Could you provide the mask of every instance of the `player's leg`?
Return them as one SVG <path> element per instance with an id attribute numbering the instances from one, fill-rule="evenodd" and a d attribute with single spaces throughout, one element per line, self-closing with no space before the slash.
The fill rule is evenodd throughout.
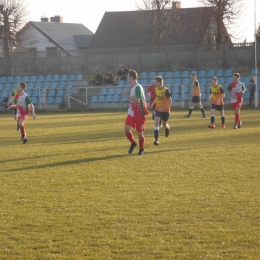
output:
<path id="1" fill-rule="evenodd" d="M 27 141 L 28 143 L 28 140 L 26 134 L 25 124 L 24 124 L 27 118 L 28 117 L 19 117 L 18 122 L 21 134 L 21 141 L 23 141 L 24 145 Z"/>
<path id="2" fill-rule="evenodd" d="M 144 149 L 145 139 L 144 135 L 146 119 L 145 117 L 141 118 L 137 118 L 135 119 L 136 121 L 136 130 L 138 134 L 139 142 L 139 151 L 138 155 L 143 155 L 144 153 Z"/>
<path id="3" fill-rule="evenodd" d="M 191 101 L 189 110 L 188 115 L 184 116 L 186 118 L 190 118 L 191 115 L 193 111 L 194 107 L 194 103 L 192 102 Z"/>
<path id="4" fill-rule="evenodd" d="M 131 130 L 132 126 L 133 128 L 135 127 L 135 123 L 133 119 L 134 118 L 129 115 L 128 115 L 125 122 L 125 126 L 124 131 L 125 129 L 125 134 L 127 138 L 130 142 L 131 143 L 128 153 L 132 153 L 134 149 L 137 145 L 134 138 L 133 134 Z"/>
<path id="5" fill-rule="evenodd" d="M 235 120 L 235 124 L 233 128 L 236 129 L 238 128 L 238 124 L 239 126 L 240 127 L 241 127 L 240 118 L 240 108 L 237 104 L 236 102 L 233 107 L 234 108 Z"/>
<path id="6" fill-rule="evenodd" d="M 13 111 L 14 118 L 17 123 L 17 131 L 19 131 L 19 125 L 17 112 L 17 108 L 14 108 Z"/>
<path id="7" fill-rule="evenodd" d="M 216 105 L 211 104 L 213 105 L 211 105 L 211 108 L 210 112 L 211 110 L 210 125 L 208 125 L 209 128 L 214 129 L 215 127 L 215 117 Z"/>
<path id="8" fill-rule="evenodd" d="M 224 106 L 223 105 L 218 107 L 220 107 L 220 110 L 219 108 L 221 118 L 222 128 L 225 128 L 225 117 L 224 110 Z"/>
<path id="9" fill-rule="evenodd" d="M 161 116 L 159 112 L 155 111 L 154 114 L 155 112 L 154 121 L 154 139 L 155 137 L 154 145 L 159 145 L 159 132 L 160 126 Z"/>
<path id="10" fill-rule="evenodd" d="M 206 118 L 206 117 L 205 113 L 204 108 L 201 102 L 198 102 L 198 105 L 202 114 L 202 117 L 205 118 Z"/>
<path id="11" fill-rule="evenodd" d="M 168 123 L 170 112 L 163 112 L 161 117 L 163 125 L 163 126 L 165 129 L 165 137 L 168 137 L 169 136 L 170 128 L 169 124 Z"/>

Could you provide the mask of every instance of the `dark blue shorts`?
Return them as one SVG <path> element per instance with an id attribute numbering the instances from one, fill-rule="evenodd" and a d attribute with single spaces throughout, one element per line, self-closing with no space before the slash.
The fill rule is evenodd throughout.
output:
<path id="1" fill-rule="evenodd" d="M 201 97 L 199 96 L 193 96 L 191 101 L 194 103 L 198 103 L 201 102 Z"/>
<path id="2" fill-rule="evenodd" d="M 224 109 L 224 105 L 221 105 L 211 104 L 211 109 L 213 109 L 217 111 L 223 111 Z"/>
<path id="3" fill-rule="evenodd" d="M 158 112 L 156 109 L 154 112 L 154 117 L 160 117 L 161 119 L 162 120 L 166 122 L 167 122 L 169 118 L 170 112 Z"/>
<path id="4" fill-rule="evenodd" d="M 13 114 L 16 115 L 17 113 L 17 108 L 12 108 Z"/>

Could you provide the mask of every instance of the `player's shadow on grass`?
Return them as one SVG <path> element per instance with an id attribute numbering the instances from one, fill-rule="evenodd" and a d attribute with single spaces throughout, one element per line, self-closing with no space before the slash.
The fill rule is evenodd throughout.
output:
<path id="1" fill-rule="evenodd" d="M 67 166 L 84 163 L 94 162 L 99 161 L 103 161 L 115 159 L 122 159 L 127 158 L 134 157 L 137 159 L 141 159 L 144 157 L 142 156 L 138 156 L 136 152 L 132 154 L 115 155 L 98 157 L 92 158 L 87 158 L 75 160 L 63 161 L 64 162 L 47 163 L 43 165 L 31 166 L 18 168 L 7 170 L 0 170 L 0 172 L 13 172 L 20 171 L 35 170 L 47 168 L 52 168 L 56 167 Z M 163 153 L 174 151 L 174 149 L 166 149 L 162 151 L 160 151 L 160 154 Z M 145 152 L 146 155 L 151 154 L 158 153 L 158 151 L 149 151 Z"/>

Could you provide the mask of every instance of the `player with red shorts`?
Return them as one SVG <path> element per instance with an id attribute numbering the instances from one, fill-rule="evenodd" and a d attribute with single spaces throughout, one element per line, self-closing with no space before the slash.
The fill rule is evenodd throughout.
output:
<path id="1" fill-rule="evenodd" d="M 125 133 L 128 139 L 131 143 L 128 153 L 131 154 L 137 145 L 133 136 L 131 128 L 135 128 L 138 134 L 139 142 L 139 151 L 138 155 L 144 155 L 144 147 L 145 139 L 143 134 L 145 129 L 145 124 L 146 120 L 145 115 L 148 115 L 148 110 L 145 98 L 143 87 L 137 82 L 138 76 L 137 72 L 133 70 L 129 70 L 128 76 L 128 80 L 131 85 L 130 90 L 130 95 L 126 90 L 122 93 L 129 99 L 130 103 L 129 105 L 128 114 L 125 123 Z"/>
<path id="2" fill-rule="evenodd" d="M 32 115 L 33 119 L 36 119 L 36 117 L 33 104 L 32 104 L 31 100 L 27 94 L 25 92 L 27 85 L 23 82 L 19 82 L 18 85 L 17 89 L 18 93 L 15 97 L 14 100 L 14 105 L 10 106 L 9 109 L 16 107 L 17 109 L 18 122 L 22 137 L 21 139 L 23 142 L 23 144 L 27 143 L 28 141 L 25 130 L 25 126 L 24 124 L 25 122 L 28 118 L 31 112 L 32 112 Z"/>
<path id="3" fill-rule="evenodd" d="M 240 111 L 242 106 L 243 100 L 243 95 L 246 90 L 244 83 L 243 84 L 240 80 L 239 82 L 240 74 L 238 73 L 234 73 L 233 76 L 233 82 L 229 84 L 226 90 L 228 95 L 231 96 L 231 101 L 232 107 L 234 111 L 235 117 L 235 122 L 234 129 L 241 128 L 242 122 L 241 123 Z"/>

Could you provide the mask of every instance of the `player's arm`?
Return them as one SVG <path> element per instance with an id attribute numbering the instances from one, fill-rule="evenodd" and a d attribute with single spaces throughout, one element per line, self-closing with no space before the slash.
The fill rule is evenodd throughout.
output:
<path id="1" fill-rule="evenodd" d="M 211 91 L 211 87 L 210 89 L 209 102 L 211 102 L 213 95 Z"/>
<path id="2" fill-rule="evenodd" d="M 232 96 L 231 88 L 230 83 L 227 87 L 226 92 L 229 96 Z"/>
<path id="3" fill-rule="evenodd" d="M 225 93 L 223 88 L 221 86 L 220 91 L 221 95 L 219 99 L 217 100 L 217 104 L 219 104 L 221 100 L 223 100 L 225 96 Z"/>
<path id="4" fill-rule="evenodd" d="M 154 106 L 156 102 L 156 97 L 152 103 L 151 105 L 150 103 L 150 108 L 154 108 L 152 107 Z"/>
<path id="5" fill-rule="evenodd" d="M 198 88 L 199 96 L 201 96 L 200 88 L 199 83 L 196 79 L 195 84 L 195 86 Z"/>
<path id="6" fill-rule="evenodd" d="M 130 96 L 127 92 L 128 91 L 123 91 L 123 93 L 127 98 L 133 102 L 137 103 L 139 104 L 141 100 L 141 88 L 137 86 L 135 89 L 135 97 Z"/>
<path id="7" fill-rule="evenodd" d="M 242 88 L 242 93 L 241 91 L 242 95 L 245 93 L 246 89 L 245 85 L 243 83 Z"/>
<path id="8" fill-rule="evenodd" d="M 168 99 L 168 100 L 164 106 L 157 110 L 159 112 L 165 111 L 163 110 L 172 103 L 172 100 L 171 95 L 168 89 L 167 89 L 165 93 L 165 94 Z"/>
<path id="9" fill-rule="evenodd" d="M 32 112 L 32 115 L 33 119 L 36 119 L 35 110 L 34 105 L 32 103 L 30 104 L 29 105 Z"/>
<path id="10" fill-rule="evenodd" d="M 7 106 L 9 106 L 14 98 L 14 96 L 12 96 L 9 100 L 7 104 Z"/>
<path id="11" fill-rule="evenodd" d="M 13 101 L 14 100 L 12 105 L 10 105 L 7 109 L 9 110 L 13 108 L 16 108 L 17 106 L 17 101 L 15 96 L 12 96 Z"/>

